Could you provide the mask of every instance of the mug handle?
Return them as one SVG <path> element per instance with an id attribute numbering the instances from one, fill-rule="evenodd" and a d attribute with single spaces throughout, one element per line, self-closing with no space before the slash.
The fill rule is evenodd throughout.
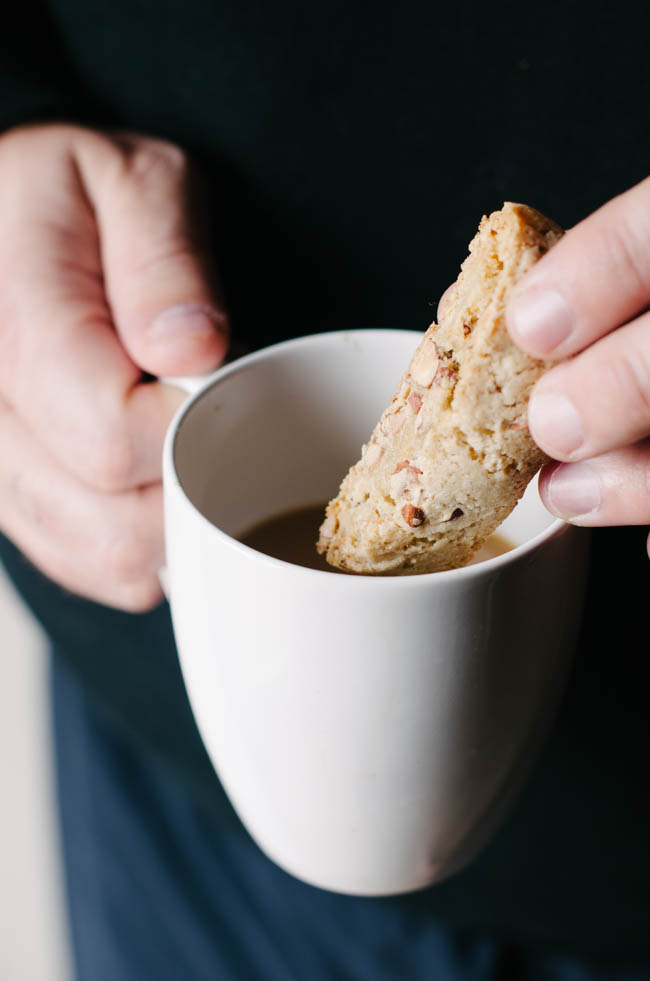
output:
<path id="1" fill-rule="evenodd" d="M 217 369 L 207 373 L 193 376 L 165 376 L 157 379 L 163 384 L 179 388 L 188 395 L 193 395 L 215 374 L 227 365 L 252 352 L 253 348 L 247 342 L 231 340 L 226 356 Z"/>
<path id="2" fill-rule="evenodd" d="M 200 375 L 192 376 L 165 376 L 158 379 L 163 384 L 175 387 L 185 392 L 188 397 L 194 395 L 208 380 L 225 366 L 250 353 L 253 349 L 248 343 L 240 341 L 234 343 L 232 340 L 226 357 L 220 366 L 215 371 Z M 163 565 L 158 572 L 158 576 L 165 598 L 169 597 L 167 568 Z"/>
<path id="3" fill-rule="evenodd" d="M 215 372 L 212 372 L 204 375 L 192 376 L 166 376 L 158 379 L 162 384 L 171 386 L 180 389 L 188 396 L 195 394 L 210 377 Z M 169 599 L 169 588 L 168 573 L 166 565 L 158 569 L 158 578 L 162 589 L 166 599 Z"/>
<path id="4" fill-rule="evenodd" d="M 193 395 L 213 373 L 196 376 L 169 376 L 161 377 L 157 380 L 163 384 L 178 388 L 185 392 L 188 395 Z"/>

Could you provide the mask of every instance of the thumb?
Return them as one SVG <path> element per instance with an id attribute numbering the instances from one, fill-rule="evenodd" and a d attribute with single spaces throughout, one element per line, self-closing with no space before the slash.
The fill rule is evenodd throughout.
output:
<path id="1" fill-rule="evenodd" d="M 111 140 L 97 134 L 86 134 L 78 149 L 79 169 L 94 207 L 98 226 L 106 296 L 111 307 L 114 324 L 125 349 L 139 367 L 155 375 L 201 374 L 216 368 L 224 358 L 228 344 L 228 320 L 217 292 L 215 271 L 211 264 L 204 226 L 205 204 L 202 212 L 197 201 L 200 183 L 183 152 L 173 145 L 146 138 Z"/>
<path id="2" fill-rule="evenodd" d="M 516 289 L 507 309 L 508 326 L 514 339 L 524 350 L 538 358 L 564 359 L 587 348 L 646 309 L 650 300 L 650 177 L 608 202 L 573 228 L 528 272 Z"/>

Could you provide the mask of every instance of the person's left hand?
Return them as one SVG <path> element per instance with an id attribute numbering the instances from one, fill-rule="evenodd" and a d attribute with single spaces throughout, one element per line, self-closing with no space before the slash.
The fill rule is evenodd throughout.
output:
<path id="1" fill-rule="evenodd" d="M 569 359 L 549 370 L 536 385 L 529 404 L 529 429 L 535 441 L 555 462 L 543 468 L 540 479 L 541 498 L 552 513 L 579 525 L 594 526 L 650 523 L 650 248 L 650 177 L 601 208 L 571 230 L 523 279 L 507 309 L 508 328 L 517 345 L 540 359 Z"/>

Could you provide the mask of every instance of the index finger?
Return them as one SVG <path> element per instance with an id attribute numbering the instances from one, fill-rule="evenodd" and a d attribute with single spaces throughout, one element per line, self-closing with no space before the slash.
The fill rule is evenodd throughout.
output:
<path id="1" fill-rule="evenodd" d="M 142 384 L 140 369 L 130 360 L 115 334 L 100 282 L 66 262 L 61 250 L 52 249 L 45 232 L 38 234 L 33 249 L 27 248 L 24 235 L 11 271 L 5 254 L 0 263 L 7 276 L 0 307 L 0 326 L 4 353 L 0 363 L 0 386 L 13 408 L 59 464 L 90 486 L 100 490 L 121 491 L 159 480 L 161 469 L 161 448 L 168 422 L 182 397 L 174 390 L 159 384 Z"/>
<path id="2" fill-rule="evenodd" d="M 519 284 L 507 308 L 507 324 L 514 341 L 527 352 L 537 357 L 559 359 L 576 353 L 629 320 L 644 309 L 650 301 L 650 177 L 613 199 L 569 231 L 533 268 Z"/>

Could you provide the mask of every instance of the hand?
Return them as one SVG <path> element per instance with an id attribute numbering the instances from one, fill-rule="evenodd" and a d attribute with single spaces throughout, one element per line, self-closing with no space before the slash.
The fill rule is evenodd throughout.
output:
<path id="1" fill-rule="evenodd" d="M 528 353 L 546 359 L 570 359 L 550 370 L 535 386 L 529 405 L 529 428 L 537 444 L 557 462 L 543 468 L 539 489 L 545 505 L 553 513 L 581 526 L 650 524 L 650 311 L 650 178 L 613 200 L 575 227 L 525 276 L 508 308 L 508 326 L 513 339 Z"/>
<path id="2" fill-rule="evenodd" d="M 164 562 L 161 495 L 161 447 L 167 425 L 182 396 L 173 388 L 143 381 L 142 371 L 157 375 L 198 374 L 217 368 L 227 349 L 227 321 L 216 296 L 203 240 L 195 218 L 191 196 L 195 183 L 183 153 L 172 145 L 141 137 L 111 137 L 77 127 L 55 125 L 13 129 L 0 140 L 0 527 L 42 571 L 69 590 L 106 604 L 131 611 L 147 610 L 162 599 L 156 571 Z"/>

